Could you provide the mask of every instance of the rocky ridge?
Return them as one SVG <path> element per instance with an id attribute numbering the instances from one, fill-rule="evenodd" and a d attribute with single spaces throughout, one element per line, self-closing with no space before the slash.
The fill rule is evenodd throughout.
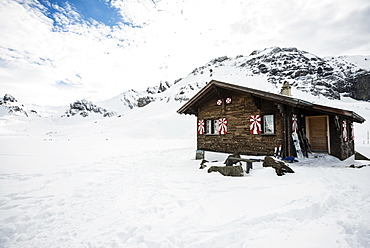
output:
<path id="1" fill-rule="evenodd" d="M 23 108 L 25 108 L 23 104 L 18 103 L 18 102 L 13 96 L 9 94 L 5 94 L 3 98 L 1 99 L 0 97 L 0 107 L 2 108 L 3 112 L 5 112 L 11 115 L 21 116 L 25 116 L 28 117 L 29 115 L 29 113 Z M 36 114 L 38 113 L 34 110 L 30 110 L 30 113 L 38 115 Z"/>
<path id="2" fill-rule="evenodd" d="M 351 97 L 357 100 L 370 101 L 370 56 L 345 56 L 321 58 L 311 53 L 294 48 L 271 47 L 261 50 L 257 50 L 246 56 L 240 55 L 233 58 L 226 56 L 215 58 L 204 65 L 196 68 L 188 75 L 171 83 L 162 80 L 159 85 L 150 87 L 143 91 L 129 90 L 124 92 L 109 100 L 98 103 L 100 107 L 87 100 L 82 100 L 71 103 L 69 108 L 63 116 L 87 116 L 91 113 L 100 114 L 106 117 L 111 117 L 125 112 L 135 108 L 145 107 L 152 102 L 163 101 L 174 101 L 183 102 L 187 101 L 209 82 L 213 79 L 232 83 L 236 80 L 243 81 L 247 87 L 258 87 L 250 80 L 259 76 L 263 76 L 267 82 L 276 88 L 278 93 L 283 83 L 287 80 L 293 88 L 315 95 L 321 95 L 330 99 L 339 99 L 343 96 Z M 27 111 L 10 95 L 6 95 L 0 102 L 1 106 L 7 106 L 8 113 L 28 115 Z"/>
<path id="3" fill-rule="evenodd" d="M 118 114 L 112 111 L 109 111 L 106 109 L 98 106 L 94 104 L 90 101 L 83 99 L 85 100 L 78 100 L 72 103 L 71 103 L 69 108 L 62 117 L 68 117 L 78 115 L 85 117 L 89 116 L 90 113 L 94 113 L 103 115 L 103 117 L 111 117 L 116 115 Z"/>
<path id="4" fill-rule="evenodd" d="M 163 101 L 169 101 L 172 99 L 181 102 L 189 100 L 194 94 L 206 85 L 207 81 L 205 80 L 182 84 L 180 82 L 184 79 L 178 79 L 173 82 L 173 84 L 167 82 L 161 82 L 159 86 L 149 87 L 144 91 L 137 91 L 133 89 L 124 92 L 120 94 L 112 99 L 107 101 L 112 101 L 119 102 L 126 107 L 126 110 L 132 109 L 136 107 L 144 107 L 152 102 Z"/>
<path id="5" fill-rule="evenodd" d="M 346 56 L 332 57 L 321 58 L 311 53 L 295 48 L 288 48 L 272 47 L 261 50 L 255 50 L 249 56 L 240 55 L 233 58 L 226 56 L 216 58 L 204 65 L 196 68 L 185 78 L 176 80 L 173 84 L 161 82 L 160 86 L 150 87 L 145 91 L 137 91 L 131 90 L 120 94 L 120 98 L 123 103 L 130 108 L 138 107 L 142 107 L 152 102 L 165 100 L 171 98 L 176 101 L 187 101 L 197 92 L 213 79 L 218 80 L 220 74 L 224 73 L 232 75 L 237 75 L 238 78 L 246 78 L 261 75 L 267 77 L 267 81 L 280 89 L 284 81 L 288 81 L 293 87 L 304 92 L 308 92 L 314 95 L 321 95 L 330 99 L 339 99 L 343 96 L 348 96 L 358 100 L 370 101 L 370 56 L 357 56 L 364 63 L 358 64 L 351 62 L 351 58 Z M 171 88 L 171 95 L 163 94 Z"/>
<path id="6" fill-rule="evenodd" d="M 343 94 L 358 100 L 370 101 L 370 90 L 367 94 L 359 89 L 365 86 L 369 89 L 370 81 L 370 61 L 368 63 L 368 68 L 362 68 L 357 65 L 346 60 L 346 56 L 321 58 L 313 54 L 294 48 L 286 48 L 275 47 L 254 51 L 248 56 L 241 55 L 234 58 L 225 56 L 217 58 L 211 61 L 204 66 L 195 69 L 192 74 L 196 75 L 200 73 L 213 73 L 222 67 L 231 67 L 238 68 L 244 72 L 245 76 L 261 75 L 265 75 L 270 83 L 280 87 L 284 81 L 288 81 L 293 87 L 305 92 L 309 92 L 314 95 L 322 95 L 330 99 L 340 99 L 340 95 Z M 365 57 L 364 60 L 370 60 L 370 58 Z M 360 88 L 357 84 L 361 84 Z"/>

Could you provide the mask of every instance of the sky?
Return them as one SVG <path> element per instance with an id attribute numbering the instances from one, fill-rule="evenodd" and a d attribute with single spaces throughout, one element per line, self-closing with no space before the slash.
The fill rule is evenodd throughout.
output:
<path id="1" fill-rule="evenodd" d="M 115 0 L 0 0 L 0 94 L 9 93 L 22 102 L 49 105 L 67 105 L 76 99 L 103 100 L 113 97 L 129 89 L 144 90 L 148 87 L 158 85 L 162 81 L 170 82 L 186 76 L 195 68 L 203 65 L 214 58 L 225 56 L 249 55 L 252 51 L 274 46 L 293 47 L 313 53 L 320 57 L 346 55 L 370 55 L 370 1 L 366 0 L 242 0 Z"/>

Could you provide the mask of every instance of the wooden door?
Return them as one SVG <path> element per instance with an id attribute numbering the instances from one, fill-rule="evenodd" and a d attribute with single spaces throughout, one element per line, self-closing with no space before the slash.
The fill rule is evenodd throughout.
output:
<path id="1" fill-rule="evenodd" d="M 309 116 L 311 117 L 306 117 L 307 129 L 307 133 L 308 137 L 311 147 L 312 151 L 321 152 L 328 152 L 328 146 L 329 140 L 328 142 L 329 137 L 328 132 L 328 116 Z"/>

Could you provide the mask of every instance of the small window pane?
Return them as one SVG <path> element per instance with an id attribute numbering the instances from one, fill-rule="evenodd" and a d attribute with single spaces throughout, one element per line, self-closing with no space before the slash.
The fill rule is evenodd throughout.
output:
<path id="1" fill-rule="evenodd" d="M 211 134 L 212 132 L 212 120 L 206 120 L 206 134 Z"/>
<path id="2" fill-rule="evenodd" d="M 218 120 L 214 120 L 214 124 L 213 129 L 214 127 L 213 132 L 213 134 L 218 134 L 218 129 L 219 125 L 218 124 Z"/>
<path id="3" fill-rule="evenodd" d="M 263 121 L 264 127 L 264 134 L 274 134 L 274 116 L 272 115 L 267 115 L 263 116 L 264 123 Z"/>

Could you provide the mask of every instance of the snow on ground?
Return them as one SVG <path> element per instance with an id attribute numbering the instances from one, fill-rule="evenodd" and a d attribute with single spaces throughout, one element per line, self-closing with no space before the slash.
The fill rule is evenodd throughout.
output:
<path id="1" fill-rule="evenodd" d="M 0 247 L 370 247 L 370 166 L 359 169 L 348 168 L 349 162 L 341 162 L 328 156 L 321 156 L 290 165 L 296 173 L 277 177 L 273 169 L 262 167 L 261 163 L 255 163 L 250 175 L 240 178 L 224 177 L 217 173 L 208 174 L 206 170 L 199 170 L 199 161 L 194 160 L 193 140 L 149 140 L 97 139 L 81 138 L 77 140 L 54 139 L 50 141 L 32 137 L 1 137 L 1 144 L 9 144 L 1 148 L 0 227 Z M 206 154 L 206 158 L 213 162 L 208 165 L 222 165 L 227 154 Z"/>
<path id="2" fill-rule="evenodd" d="M 370 166 L 359 168 L 349 168 L 350 164 L 360 165 L 369 164 L 369 161 L 340 161 L 328 155 L 316 154 L 290 166 L 296 173 L 278 177 L 272 168 L 263 168 L 261 162 L 256 162 L 249 175 L 240 178 L 224 177 L 218 173 L 210 173 L 199 169 L 200 160 L 195 160 L 195 117 L 178 115 L 174 112 L 181 104 L 177 103 L 167 104 L 158 102 L 127 113 L 122 117 L 106 119 L 99 117 L 54 119 L 36 118 L 32 120 L 24 118 L 2 117 L 0 123 L 0 247 L 211 247 L 370 247 Z M 207 165 L 222 165 L 228 154 L 206 152 Z M 370 146 L 365 143 L 361 147 L 366 151 L 370 151 Z"/>

